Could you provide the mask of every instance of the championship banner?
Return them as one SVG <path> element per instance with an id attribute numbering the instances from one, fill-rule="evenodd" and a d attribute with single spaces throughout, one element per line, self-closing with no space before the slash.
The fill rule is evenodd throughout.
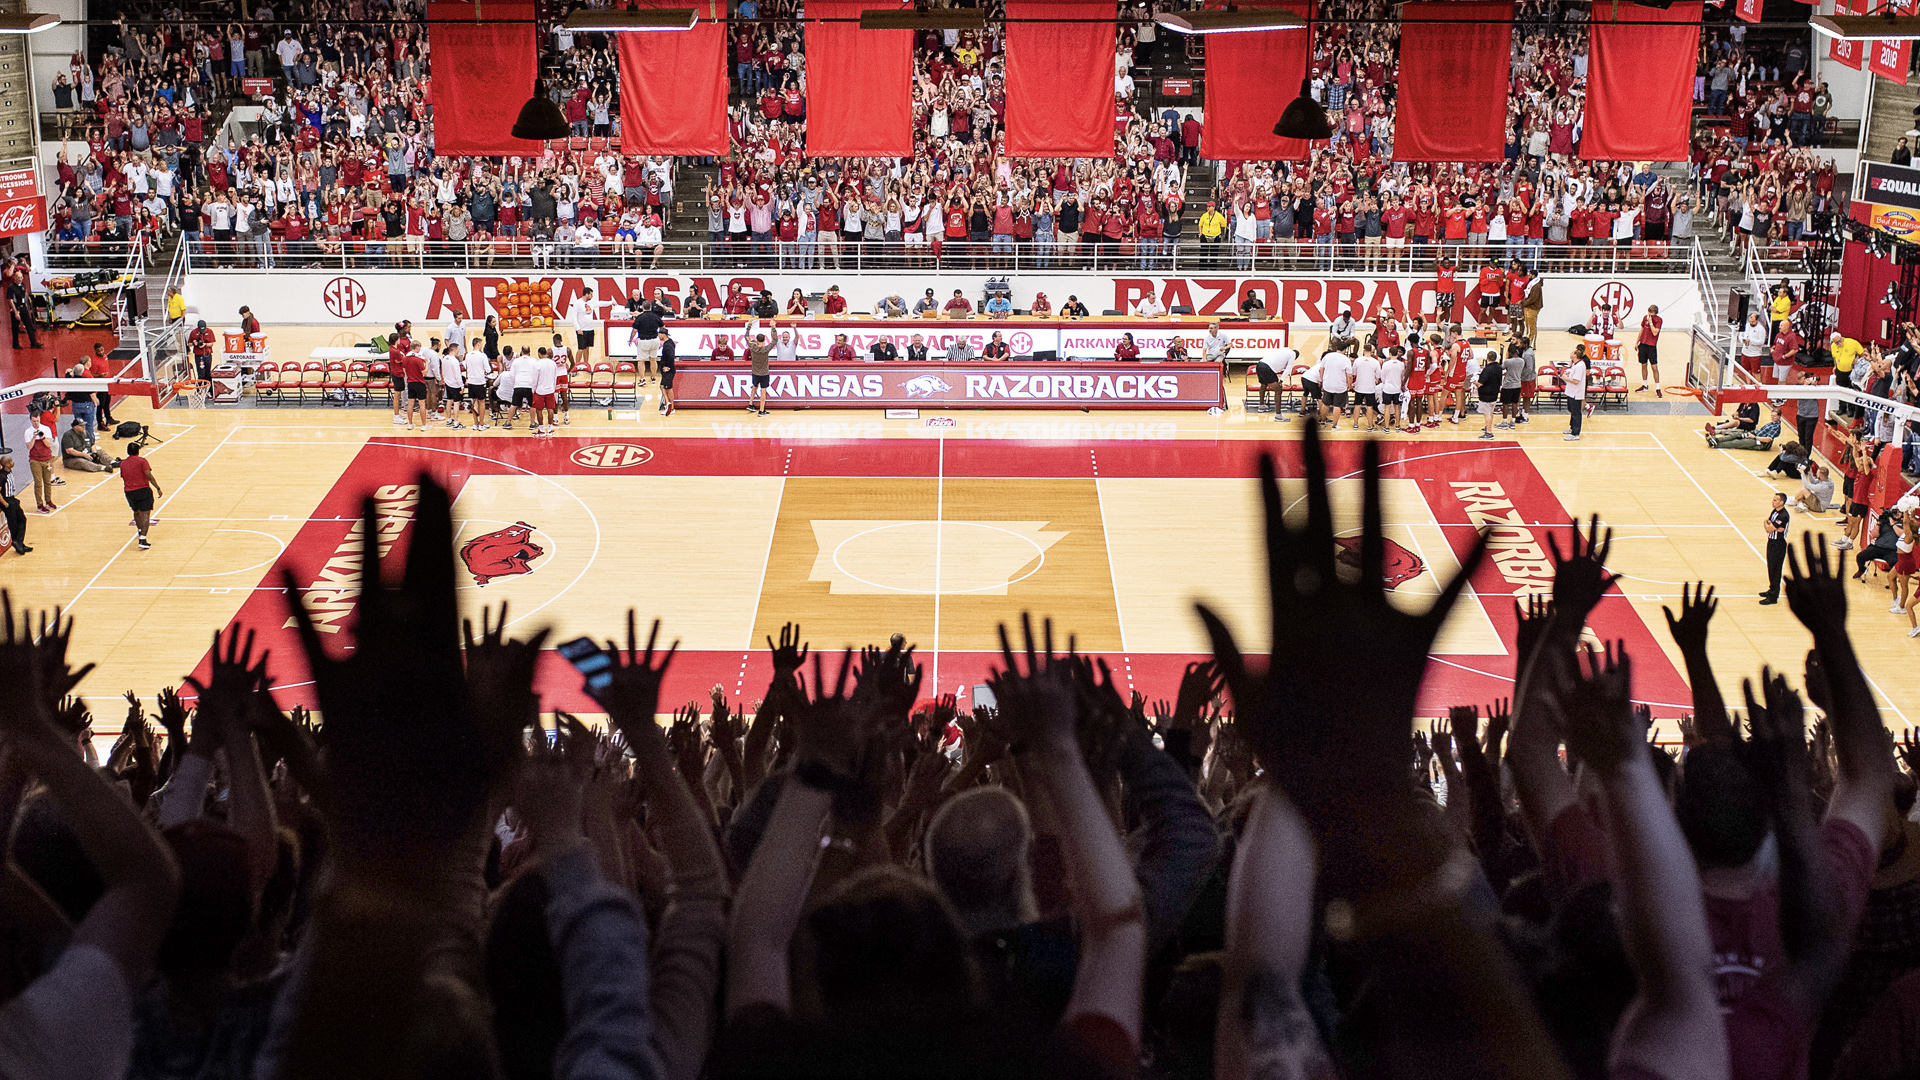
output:
<path id="1" fill-rule="evenodd" d="M 1875 228 L 1904 239 L 1913 239 L 1920 231 L 1920 169 L 1877 162 L 1862 162 L 1864 178 L 1853 210 L 1854 216 Z"/>
<path id="2" fill-rule="evenodd" d="M 33 168 L 0 171 L 0 238 L 44 231 L 47 223 L 46 200 L 39 193 L 37 170 Z"/>
<path id="3" fill-rule="evenodd" d="M 927 362 L 783 364 L 772 371 L 768 395 L 769 404 L 784 407 L 868 408 L 895 407 L 944 409 L 967 408 L 1204 409 L 1224 406 L 1225 377 L 1220 366 L 1206 363 L 1144 364 L 1135 362 L 1057 363 L 983 362 L 951 363 Z M 741 361 L 682 363 L 677 370 L 673 400 L 678 407 L 739 408 L 754 393 L 750 365 Z"/>

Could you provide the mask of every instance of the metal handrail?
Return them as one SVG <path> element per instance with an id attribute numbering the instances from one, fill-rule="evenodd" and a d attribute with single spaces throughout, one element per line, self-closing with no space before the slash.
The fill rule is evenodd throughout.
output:
<path id="1" fill-rule="evenodd" d="M 944 241 L 937 255 L 931 246 L 882 241 L 845 242 L 743 241 L 736 243 L 673 242 L 661 245 L 661 253 L 615 252 L 608 243 L 588 254 L 518 237 L 476 242 L 420 241 L 403 238 L 386 241 L 275 241 L 272 251 L 260 252 L 252 242 L 186 244 L 189 272 L 262 272 L 294 269 L 482 272 L 495 270 L 571 272 L 670 273 L 756 270 L 885 275 L 907 270 L 1106 275 L 1123 272 L 1172 273 L 1432 273 L 1433 260 L 1443 253 L 1459 263 L 1461 279 L 1468 281 L 1485 261 L 1519 259 L 1532 269 L 1560 273 L 1688 273 L 1698 246 L 1640 244 L 1599 247 L 1518 244 L 1465 246 L 1428 243 L 1420 248 L 1292 241 L 1239 244 L 1230 240 L 1059 245 L 1028 242 Z"/>

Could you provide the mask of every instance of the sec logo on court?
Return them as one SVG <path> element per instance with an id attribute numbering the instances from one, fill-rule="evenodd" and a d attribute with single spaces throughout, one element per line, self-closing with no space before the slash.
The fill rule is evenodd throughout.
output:
<path id="1" fill-rule="evenodd" d="M 643 445 L 621 442 L 589 444 L 576 450 L 570 455 L 574 463 L 585 467 L 597 469 L 618 469 L 634 467 L 646 463 L 654 456 L 652 451 Z"/>
<path id="2" fill-rule="evenodd" d="M 367 301 L 367 291 L 356 279 L 349 277 L 336 277 L 323 286 L 323 302 L 329 313 L 340 319 L 350 319 L 358 317 L 365 309 Z"/>

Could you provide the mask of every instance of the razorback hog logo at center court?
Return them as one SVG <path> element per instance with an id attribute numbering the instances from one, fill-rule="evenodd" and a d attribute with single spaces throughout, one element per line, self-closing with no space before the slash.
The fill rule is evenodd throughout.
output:
<path id="1" fill-rule="evenodd" d="M 544 554 L 543 549 L 531 541 L 532 527 L 522 521 L 513 525 L 475 538 L 467 542 L 460 550 L 461 558 L 478 585 L 483 586 L 495 578 L 530 573 L 530 562 Z"/>
<path id="2" fill-rule="evenodd" d="M 1384 548 L 1383 564 L 1385 587 L 1391 589 L 1424 573 L 1426 569 L 1424 562 L 1420 557 L 1396 541 L 1383 538 Z M 1357 569 L 1361 566 L 1361 537 L 1337 537 L 1336 559 L 1339 563 Z"/>
<path id="3" fill-rule="evenodd" d="M 905 382 L 902 387 L 909 396 L 916 397 L 951 392 L 952 387 L 937 376 L 929 374 L 916 377 Z"/>

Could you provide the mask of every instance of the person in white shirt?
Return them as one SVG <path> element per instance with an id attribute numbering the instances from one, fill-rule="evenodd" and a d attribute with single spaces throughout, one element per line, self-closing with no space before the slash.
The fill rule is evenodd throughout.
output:
<path id="1" fill-rule="evenodd" d="M 1149 293 L 1136 303 L 1133 313 L 1136 317 L 1155 318 L 1165 315 L 1167 310 L 1153 294 Z"/>
<path id="2" fill-rule="evenodd" d="M 464 320 L 464 312 L 457 306 L 452 309 L 445 331 L 445 342 L 463 353 L 466 347 L 468 334 Z"/>
<path id="3" fill-rule="evenodd" d="M 491 365 L 483 349 L 476 347 L 467 352 L 463 363 L 467 402 L 473 418 L 473 431 L 487 431 L 487 412 L 488 378 Z"/>
<path id="4" fill-rule="evenodd" d="M 1585 343 L 1575 346 L 1574 356 L 1563 374 L 1563 390 L 1570 417 L 1570 425 L 1564 441 L 1579 441 L 1582 433 L 1584 414 L 1584 406 L 1589 368 Z"/>
<path id="5" fill-rule="evenodd" d="M 541 348 L 532 363 L 532 406 L 534 426 L 531 430 L 535 434 L 553 434 L 557 417 L 557 385 L 558 367 L 548 349 Z"/>
<path id="6" fill-rule="evenodd" d="M 1323 397 L 1322 380 L 1324 374 L 1325 360 L 1324 354 L 1302 373 L 1302 402 L 1299 410 L 1304 416 L 1317 419 L 1319 415 L 1321 402 Z M 1281 420 L 1276 405 L 1276 421 Z"/>
<path id="7" fill-rule="evenodd" d="M 1203 358 L 1210 363 L 1225 363 L 1230 347 L 1230 340 L 1220 333 L 1220 325 L 1217 321 L 1210 324 L 1208 336 L 1203 339 Z"/>
<path id="8" fill-rule="evenodd" d="M 1400 346 L 1393 346 L 1380 364 L 1380 391 L 1386 428 L 1399 429 L 1401 425 L 1402 407 L 1405 395 L 1405 362 L 1402 358 L 1405 349 Z"/>
<path id="9" fill-rule="evenodd" d="M 792 332 L 783 330 L 777 336 L 774 353 L 774 359 L 783 365 L 796 362 L 798 357 L 797 350 L 797 338 Z"/>
<path id="10" fill-rule="evenodd" d="M 534 406 L 534 391 L 537 363 L 530 350 L 524 350 L 510 361 L 509 369 L 512 386 L 512 410 L 506 423 L 502 426 L 510 431 L 523 406 L 528 409 L 537 428 L 538 414 Z"/>
<path id="11" fill-rule="evenodd" d="M 583 288 L 568 306 L 567 318 L 575 330 L 576 348 L 579 362 L 588 364 L 592 362 L 595 343 L 595 318 L 592 288 Z"/>
<path id="12" fill-rule="evenodd" d="M 1353 361 L 1354 400 L 1356 429 L 1362 417 L 1368 421 L 1370 428 L 1379 428 L 1381 419 L 1379 395 L 1380 387 L 1381 361 L 1376 354 L 1366 351 Z"/>
<path id="13" fill-rule="evenodd" d="M 452 430 L 466 427 L 458 419 L 462 403 L 465 397 L 465 380 L 463 359 L 459 348 L 449 342 L 444 353 L 438 358 L 439 378 L 442 383 L 446 412 L 446 426 Z"/>
<path id="14" fill-rule="evenodd" d="M 1330 351 L 1322 356 L 1321 384 L 1323 397 L 1331 422 L 1331 430 L 1338 430 L 1339 423 L 1348 414 L 1349 394 L 1354 367 L 1352 359 L 1337 351 Z"/>
<path id="15" fill-rule="evenodd" d="M 1277 393 L 1276 389 L 1298 359 L 1297 350 L 1282 347 L 1271 357 L 1264 357 L 1255 362 L 1253 373 L 1260 384 L 1260 406 L 1266 405 L 1268 393 Z M 1277 399 L 1274 406 L 1277 422 L 1281 416 Z"/>
<path id="16" fill-rule="evenodd" d="M 490 366 L 496 374 L 493 380 L 493 398 L 491 402 L 491 413 L 497 420 L 504 415 L 507 419 L 498 425 L 510 428 L 511 412 L 516 391 L 512 368 L 514 357 L 513 346 L 502 346 L 500 359 Z"/>

